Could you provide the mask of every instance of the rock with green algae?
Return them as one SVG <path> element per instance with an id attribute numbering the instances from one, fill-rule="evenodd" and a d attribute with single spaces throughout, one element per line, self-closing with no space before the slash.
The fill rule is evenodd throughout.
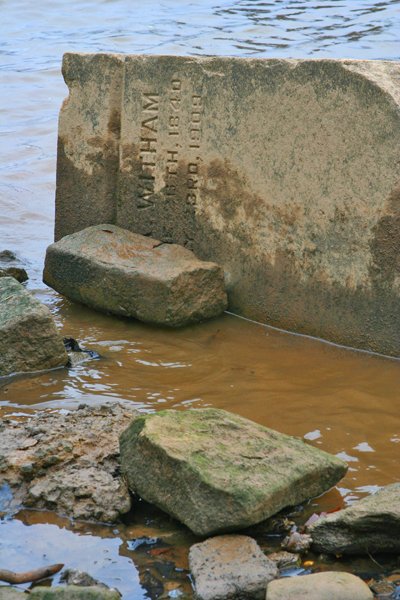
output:
<path id="1" fill-rule="evenodd" d="M 93 586 L 87 587 L 70 585 L 72 586 L 48 587 L 35 587 L 31 592 L 29 596 L 29 600 L 120 600 L 121 596 L 118 591 L 97 586 Z"/>
<path id="2" fill-rule="evenodd" d="M 138 417 L 120 436 L 121 467 L 131 490 L 188 526 L 195 534 L 202 535 L 238 530 L 266 519 L 285 507 L 295 505 L 311 497 L 317 496 L 332 487 L 346 473 L 347 465 L 336 457 L 312 447 L 301 440 L 275 431 L 223 410 L 206 408 L 182 411 L 168 410 Z"/>
<path id="3" fill-rule="evenodd" d="M 34 296 L 12 277 L 0 278 L 0 376 L 6 376 L 14 373 L 44 370 L 67 365 L 68 360 L 62 338 L 58 332 L 49 309 L 38 301 Z"/>
<path id="4" fill-rule="evenodd" d="M 8 586 L 0 586 L 0 600 L 23 600 L 27 598 L 26 594 L 23 592 L 15 589 L 15 588 Z"/>

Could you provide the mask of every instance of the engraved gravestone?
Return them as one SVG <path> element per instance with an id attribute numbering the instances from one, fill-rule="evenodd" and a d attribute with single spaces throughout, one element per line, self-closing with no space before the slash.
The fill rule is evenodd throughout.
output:
<path id="1" fill-rule="evenodd" d="M 225 269 L 232 312 L 293 331 L 319 336 L 339 343 L 398 356 L 400 352 L 399 206 L 400 202 L 400 64 L 381 61 L 294 60 L 66 54 L 62 72 L 71 92 L 60 113 L 56 211 L 56 239 L 95 223 L 112 222 L 139 233 L 190 247 L 200 258 L 221 263 Z"/>

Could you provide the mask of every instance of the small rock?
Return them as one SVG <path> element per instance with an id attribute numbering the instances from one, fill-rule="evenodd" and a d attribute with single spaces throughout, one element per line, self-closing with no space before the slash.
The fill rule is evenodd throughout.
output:
<path id="1" fill-rule="evenodd" d="M 280 551 L 282 552 L 277 552 L 271 553 L 267 555 L 268 559 L 274 562 L 279 569 L 284 568 L 290 566 L 295 566 L 300 564 L 300 558 L 297 554 L 285 551 Z"/>
<path id="2" fill-rule="evenodd" d="M 201 543 L 191 546 L 189 554 L 189 562 L 190 570 L 194 579 L 195 597 L 199 600 L 249 599 L 264 599 L 266 584 L 279 574 L 276 565 L 265 556 L 255 541 L 248 536 L 236 535 L 225 535 L 211 538 Z"/>
<path id="3" fill-rule="evenodd" d="M 349 507 L 326 516 L 313 523 L 308 529 L 313 539 L 313 549 L 322 552 L 337 554 L 353 554 L 382 552 L 387 553 L 400 553 L 400 483 L 394 483 L 383 488 L 374 494 L 362 499 Z"/>
<path id="4" fill-rule="evenodd" d="M 311 545 L 312 539 L 310 535 L 306 534 L 302 534 L 296 531 L 294 531 L 288 536 L 284 539 L 281 545 L 284 549 L 290 552 L 300 553 L 307 552 Z"/>
<path id="5" fill-rule="evenodd" d="M 43 278 L 45 283 L 70 298 L 99 310 L 148 322 L 177 327 L 219 315 L 227 308 L 223 269 L 214 263 L 201 261 L 190 250 L 175 244 L 167 244 L 108 224 L 93 226 L 65 237 L 47 248 Z"/>
<path id="6" fill-rule="evenodd" d="M 84 586 L 84 587 L 97 586 L 109 589 L 104 583 L 102 583 L 95 579 L 87 573 L 76 569 L 66 569 L 61 573 L 60 581 L 67 585 Z"/>
<path id="7" fill-rule="evenodd" d="M 30 591 L 29 600 L 120 600 L 121 596 L 119 592 L 116 590 L 107 589 L 103 587 L 95 586 L 86 587 L 71 585 L 70 586 L 58 587 L 35 587 Z"/>
<path id="8" fill-rule="evenodd" d="M 207 535 L 240 529 L 261 522 L 285 507 L 295 505 L 332 487 L 346 473 L 347 465 L 339 459 L 308 445 L 299 439 L 285 435 L 223 410 L 207 408 L 207 409 L 168 410 L 141 416 L 120 436 L 121 468 L 131 490 L 185 524 L 197 535 Z"/>
<path id="9" fill-rule="evenodd" d="M 267 587 L 266 600 L 357 600 L 373 600 L 373 594 L 366 584 L 359 578 L 351 574 L 343 572 L 324 572 L 294 577 L 287 577 L 270 582 Z"/>
<path id="10" fill-rule="evenodd" d="M 14 267 L 9 267 L 7 268 L 0 268 L 0 277 L 12 277 L 21 283 L 25 282 L 29 279 L 28 275 L 25 269 L 24 268 Z"/>
<path id="11" fill-rule="evenodd" d="M 0 251 L 0 262 L 6 263 L 7 262 L 11 262 L 17 260 L 17 258 L 16 254 L 12 251 L 5 249 L 7 250 Z"/>
<path id="12" fill-rule="evenodd" d="M 16 280 L 10 277 L 0 278 L 0 376 L 6 376 L 15 373 L 38 371 L 67 365 L 68 359 L 61 337 L 58 332 L 52 316 L 48 308 L 42 304 Z"/>

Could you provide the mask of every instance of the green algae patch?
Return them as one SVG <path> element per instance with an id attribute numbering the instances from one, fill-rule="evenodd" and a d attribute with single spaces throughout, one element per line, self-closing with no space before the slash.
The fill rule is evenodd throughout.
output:
<path id="1" fill-rule="evenodd" d="M 139 417 L 120 435 L 121 468 L 131 490 L 188 526 L 195 534 L 202 535 L 237 530 L 264 520 L 282 509 L 323 493 L 339 481 L 347 471 L 347 465 L 338 458 L 311 446 L 299 439 L 272 430 L 221 409 L 190 409 L 185 411 L 167 410 Z"/>

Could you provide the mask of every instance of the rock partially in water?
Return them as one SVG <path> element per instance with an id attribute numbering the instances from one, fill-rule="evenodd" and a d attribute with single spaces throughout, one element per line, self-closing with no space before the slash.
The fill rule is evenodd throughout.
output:
<path id="1" fill-rule="evenodd" d="M 195 585 L 195 598 L 201 600 L 250 599 L 264 599 L 267 583 L 278 576 L 278 570 L 274 562 L 267 558 L 253 539 L 247 536 L 239 535 L 225 535 L 212 538 L 191 547 L 189 554 L 189 564 Z"/>
<path id="2" fill-rule="evenodd" d="M 84 587 L 97 586 L 109 589 L 104 583 L 100 582 L 87 573 L 76 569 L 64 569 L 59 580 L 67 585 L 83 586 Z"/>
<path id="3" fill-rule="evenodd" d="M 97 225 L 68 236 L 53 244 L 47 249 L 43 279 L 45 283 L 70 298 L 99 310 L 158 324 L 176 327 L 214 317 L 222 313 L 228 305 L 224 284 L 224 272 L 216 263 L 200 261 L 191 251 L 175 244 L 166 244 L 148 237 L 132 233 L 114 225 Z"/>
<path id="4" fill-rule="evenodd" d="M 105 587 L 94 586 L 86 587 L 70 585 L 71 586 L 60 587 L 36 587 L 30 592 L 29 599 L 32 600 L 120 600 L 121 596 L 118 591 L 104 588 Z"/>
<path id="5" fill-rule="evenodd" d="M 108 522 L 116 521 L 120 515 L 128 512 L 131 506 L 129 491 L 119 472 L 118 436 L 128 425 L 137 412 L 122 404 L 111 404 L 95 407 L 81 405 L 77 411 L 58 413 L 40 412 L 24 423 L 6 419 L 0 420 L 0 480 L 9 485 L 14 494 L 14 504 L 49 509 L 72 518 Z"/>
<path id="6" fill-rule="evenodd" d="M 6 376 L 15 373 L 29 372 L 49 369 L 67 365 L 68 359 L 61 336 L 58 332 L 52 316 L 48 308 L 42 304 L 18 282 L 12 277 L 0 278 L 0 376 Z"/>
<path id="7" fill-rule="evenodd" d="M 321 518 L 310 526 L 308 530 L 313 539 L 313 548 L 318 551 L 327 553 L 342 554 L 374 553 L 378 552 L 387 553 L 400 553 L 400 483 L 394 483 L 383 488 L 376 493 L 361 500 L 349 507 Z"/>
<path id="8" fill-rule="evenodd" d="M 63 340 L 66 351 L 67 351 L 69 360 L 68 365 L 70 367 L 74 367 L 88 360 L 95 359 L 99 359 L 100 355 L 96 351 L 84 349 L 80 347 L 79 343 L 74 338 L 70 337 L 64 337 Z"/>
<path id="9" fill-rule="evenodd" d="M 287 577 L 270 582 L 267 588 L 266 600 L 336 600 L 373 600 L 373 595 L 369 588 L 360 578 L 348 573 L 342 572 L 323 572 L 313 574 L 295 577 Z"/>
<path id="10" fill-rule="evenodd" d="M 18 282 L 22 283 L 28 280 L 29 278 L 27 273 L 25 269 L 20 267 L 9 267 L 5 268 L 0 268 L 0 277 L 12 277 L 18 281 Z"/>
<path id="11" fill-rule="evenodd" d="M 236 415 L 217 409 L 189 409 L 184 411 L 167 410 L 138 417 L 120 437 L 121 468 L 132 490 L 185 524 L 196 534 L 203 535 L 236 530 L 259 522 L 278 512 L 284 507 L 298 504 L 329 489 L 346 473 L 347 465 L 339 459 L 308 445 L 301 440 L 269 429 Z"/>
<path id="12" fill-rule="evenodd" d="M 0 251 L 0 262 L 3 263 L 13 262 L 13 261 L 17 260 L 17 256 L 16 255 L 13 251 L 5 249 L 6 250 Z"/>

